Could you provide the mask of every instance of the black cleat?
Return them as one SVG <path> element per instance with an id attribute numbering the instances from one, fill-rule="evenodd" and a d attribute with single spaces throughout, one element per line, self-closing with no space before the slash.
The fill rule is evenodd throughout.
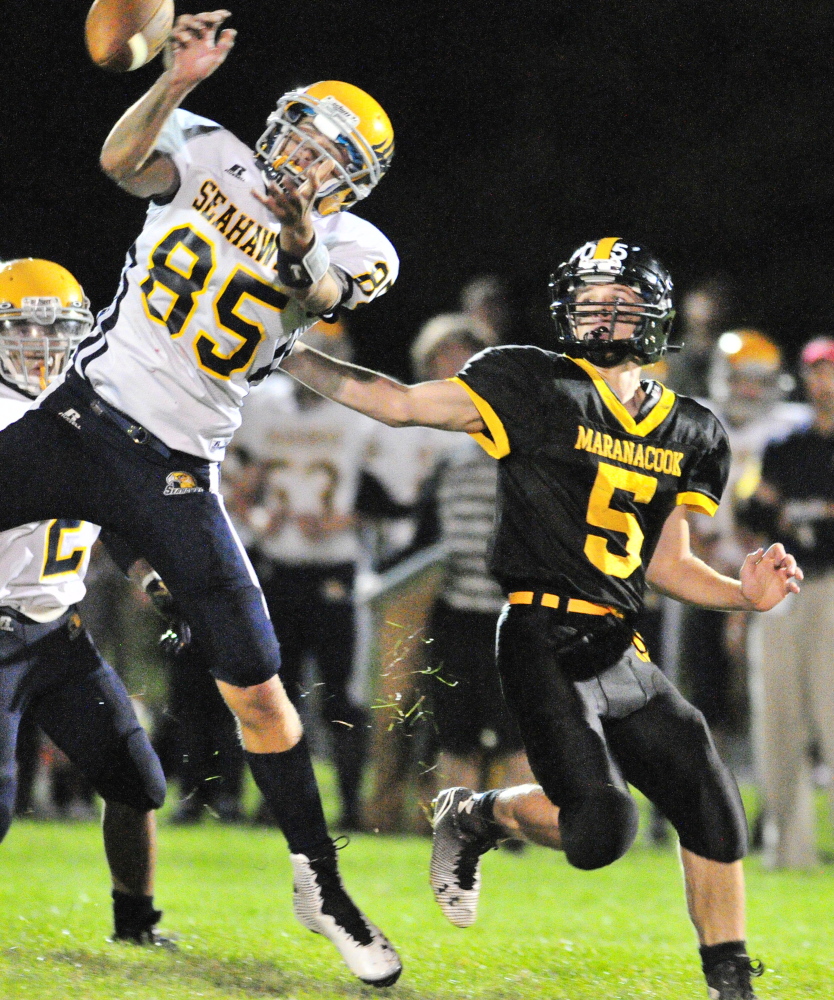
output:
<path id="1" fill-rule="evenodd" d="M 758 960 L 752 961 L 746 956 L 729 958 L 717 964 L 706 975 L 709 1000 L 757 1000 L 751 984 L 751 977 L 760 977 L 764 971 L 764 964 Z"/>
<path id="2" fill-rule="evenodd" d="M 107 940 L 113 943 L 124 943 L 149 948 L 158 948 L 170 951 L 177 951 L 178 947 L 173 937 L 167 936 L 158 931 L 153 926 L 135 932 L 119 934 L 115 933 Z"/>

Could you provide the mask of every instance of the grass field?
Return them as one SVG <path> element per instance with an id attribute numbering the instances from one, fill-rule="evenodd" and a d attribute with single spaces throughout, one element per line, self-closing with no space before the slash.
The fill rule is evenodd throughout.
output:
<path id="1" fill-rule="evenodd" d="M 158 901 L 165 910 L 163 925 L 179 934 L 178 953 L 111 945 L 105 940 L 110 930 L 109 883 L 96 824 L 65 825 L 18 821 L 0 850 L 0 999 L 5 1000 L 167 1000 L 171 998 L 342 998 L 380 995 L 352 978 L 329 943 L 301 928 L 291 916 L 289 863 L 278 833 L 208 824 L 191 829 L 161 825 Z M 356 899 L 395 941 L 406 967 L 399 984 L 384 992 L 394 1000 L 442 998 L 586 1000 L 656 998 L 683 1000 L 705 996 L 691 929 L 685 913 L 675 851 L 638 845 L 614 867 L 593 874 L 572 870 L 559 855 L 533 848 L 518 856 L 496 851 L 485 858 L 481 918 L 466 932 L 449 926 L 433 904 L 427 884 L 428 840 L 356 836 L 341 856 L 343 873 Z M 755 856 L 748 863 L 750 946 L 770 970 L 756 985 L 759 997 L 792 1000 L 832 997 L 834 871 L 830 866 L 810 875 L 765 873 Z"/>

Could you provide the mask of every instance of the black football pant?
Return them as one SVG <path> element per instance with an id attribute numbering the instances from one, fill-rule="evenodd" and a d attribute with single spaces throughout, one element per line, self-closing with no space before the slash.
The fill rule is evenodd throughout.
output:
<path id="1" fill-rule="evenodd" d="M 611 616 L 601 619 L 534 605 L 507 605 L 499 621 L 498 664 L 507 701 L 517 719 L 533 772 L 549 799 L 559 807 L 562 844 L 569 862 L 579 868 L 597 868 L 611 863 L 627 851 L 637 833 L 637 808 L 628 790 L 628 783 L 643 792 L 672 823 L 684 848 L 700 856 L 725 863 L 745 855 L 747 827 L 742 803 L 733 776 L 720 759 L 701 713 L 692 707 L 637 647 L 630 642 L 630 630 Z"/>

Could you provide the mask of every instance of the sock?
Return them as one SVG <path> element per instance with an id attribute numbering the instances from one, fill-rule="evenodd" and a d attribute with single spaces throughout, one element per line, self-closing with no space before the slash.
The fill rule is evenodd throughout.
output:
<path id="1" fill-rule="evenodd" d="M 501 790 L 495 789 L 481 793 L 476 793 L 474 800 L 474 806 L 471 816 L 464 812 L 460 814 L 459 821 L 463 830 L 470 833 L 483 835 L 483 828 L 485 823 L 489 837 L 497 838 L 506 837 L 499 824 L 495 821 L 493 812 L 495 799 Z"/>
<path id="2" fill-rule="evenodd" d="M 303 854 L 312 859 L 332 850 L 332 841 L 328 832 L 306 739 L 302 737 L 300 741 L 288 751 L 277 753 L 245 753 L 254 779 L 276 821 L 281 829 L 293 854 Z"/>
<path id="3" fill-rule="evenodd" d="M 740 958 L 749 960 L 746 949 L 746 944 L 745 940 L 724 942 L 709 946 L 700 946 L 699 951 L 701 958 L 703 972 L 707 974 L 717 965 L 730 958 Z"/>
<path id="4" fill-rule="evenodd" d="M 123 893 L 114 889 L 112 893 L 115 936 L 120 937 L 132 937 L 149 930 L 158 922 L 162 915 L 162 911 L 156 910 L 153 903 L 153 896 L 135 896 Z"/>

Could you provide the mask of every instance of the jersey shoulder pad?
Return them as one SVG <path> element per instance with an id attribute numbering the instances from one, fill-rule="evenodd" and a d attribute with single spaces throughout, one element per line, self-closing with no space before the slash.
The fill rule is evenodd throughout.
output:
<path id="1" fill-rule="evenodd" d="M 331 262 L 353 278 L 353 287 L 349 296 L 342 304 L 348 308 L 355 308 L 358 304 L 371 301 L 388 290 L 397 278 L 399 271 L 399 257 L 391 241 L 373 224 L 351 213 L 344 212 L 316 219 L 316 227 L 322 240 L 330 253 Z"/>

